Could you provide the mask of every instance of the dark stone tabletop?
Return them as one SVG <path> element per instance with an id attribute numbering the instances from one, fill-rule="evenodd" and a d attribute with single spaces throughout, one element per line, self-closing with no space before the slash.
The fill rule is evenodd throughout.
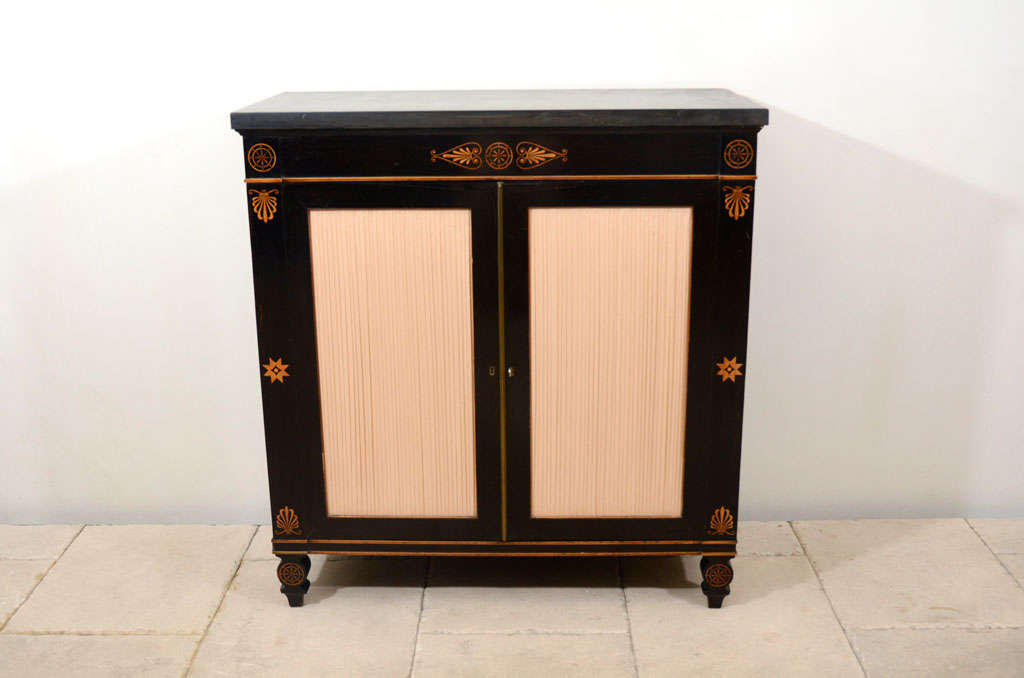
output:
<path id="1" fill-rule="evenodd" d="M 768 109 L 758 103 L 724 89 L 637 89 L 633 90 L 514 90 L 347 92 L 291 92 L 279 94 L 231 113 L 231 127 L 237 130 L 382 129 L 493 127 L 573 127 L 594 128 L 627 127 L 760 126 L 768 124 Z"/>

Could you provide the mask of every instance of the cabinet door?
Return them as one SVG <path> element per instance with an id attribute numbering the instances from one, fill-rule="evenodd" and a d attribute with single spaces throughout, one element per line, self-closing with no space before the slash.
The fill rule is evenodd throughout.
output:
<path id="1" fill-rule="evenodd" d="M 711 267 L 715 238 L 717 210 L 715 182 L 641 181 L 599 181 L 557 184 L 505 186 L 502 193 L 507 312 L 508 415 L 509 539 L 667 539 L 701 534 L 707 511 L 709 451 L 710 327 Z"/>
<path id="2" fill-rule="evenodd" d="M 258 292 L 262 292 L 261 358 L 284 360 L 289 376 L 279 383 L 264 379 L 265 414 L 274 503 L 283 506 L 304 505 L 302 537 L 316 539 L 464 539 L 500 537 L 500 473 L 499 469 L 496 192 L 493 186 L 388 184 L 378 183 L 284 184 L 281 196 L 283 219 L 255 227 L 254 239 L 271 257 L 256 273 Z"/>

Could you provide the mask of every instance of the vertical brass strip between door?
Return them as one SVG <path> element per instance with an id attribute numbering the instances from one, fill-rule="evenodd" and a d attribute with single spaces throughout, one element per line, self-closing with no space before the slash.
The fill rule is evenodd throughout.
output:
<path id="1" fill-rule="evenodd" d="M 503 182 L 499 181 L 497 185 L 497 218 L 498 298 L 499 346 L 499 397 L 500 415 L 499 419 L 500 451 L 501 507 L 501 540 L 507 542 L 507 445 L 506 396 L 507 382 L 505 321 L 504 276 L 504 256 L 503 209 Z"/>

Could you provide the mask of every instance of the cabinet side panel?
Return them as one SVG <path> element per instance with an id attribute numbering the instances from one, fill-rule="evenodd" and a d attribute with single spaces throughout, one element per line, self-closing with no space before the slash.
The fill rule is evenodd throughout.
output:
<path id="1" fill-rule="evenodd" d="M 679 517 L 682 512 L 684 444 L 692 225 L 691 208 L 571 207 L 529 209 L 531 409 L 531 515 L 540 518 L 633 517 Z"/>
<path id="2" fill-rule="evenodd" d="M 322 209 L 309 212 L 311 258 L 322 416 L 323 456 L 328 516 L 336 517 L 473 517 L 477 514 L 475 476 L 471 211 L 450 209 Z"/>

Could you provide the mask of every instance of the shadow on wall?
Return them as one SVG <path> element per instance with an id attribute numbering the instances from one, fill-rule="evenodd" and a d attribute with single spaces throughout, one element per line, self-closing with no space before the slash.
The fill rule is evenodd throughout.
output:
<path id="1" fill-rule="evenodd" d="M 754 248 L 741 516 L 748 519 L 999 514 L 1020 506 L 1019 418 L 1011 409 L 1019 404 L 1019 356 L 993 354 L 985 329 L 1013 306 L 1002 295 L 1013 263 L 1001 242 L 1022 219 L 1017 204 L 776 109 L 771 124 L 761 135 Z M 0 522 L 266 522 L 268 514 L 249 256 L 239 138 L 221 115 L 6 190 L 0 197 L 9 228 L 0 256 L 5 295 L 0 307 L 0 398 L 7 405 L 0 414 Z"/>
<path id="2" fill-rule="evenodd" d="M 1001 241 L 1010 226 L 1014 205 L 1005 198 L 943 175 L 783 111 L 772 110 L 772 123 L 761 135 L 753 265 L 744 440 L 741 516 L 749 519 L 959 515 L 1004 509 L 1020 499 L 1016 485 L 979 441 L 979 427 L 986 425 L 985 313 L 1000 311 L 997 278 Z"/>
<path id="3" fill-rule="evenodd" d="M 259 393 L 259 376 L 240 137 L 228 128 L 226 115 L 218 115 L 103 156 L 74 158 L 78 164 L 23 182 L 0 195 L 11 228 L 0 254 L 0 279 L 7 278 L 0 310 L 0 361 L 5 375 L 0 386 L 0 456 L 5 472 L 0 482 L 0 522 L 26 523 L 183 522 L 261 522 L 269 517 Z"/>

